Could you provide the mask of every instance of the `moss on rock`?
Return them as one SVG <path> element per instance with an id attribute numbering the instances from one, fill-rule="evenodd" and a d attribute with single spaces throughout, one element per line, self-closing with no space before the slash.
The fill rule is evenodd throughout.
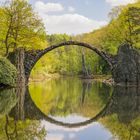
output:
<path id="1" fill-rule="evenodd" d="M 0 84 L 12 86 L 15 86 L 16 85 L 17 71 L 14 65 L 12 64 L 11 63 L 8 59 L 1 57 L 0 58 Z"/>

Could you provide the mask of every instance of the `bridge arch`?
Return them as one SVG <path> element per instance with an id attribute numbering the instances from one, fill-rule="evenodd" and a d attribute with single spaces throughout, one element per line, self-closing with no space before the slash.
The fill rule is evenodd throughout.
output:
<path id="1" fill-rule="evenodd" d="M 110 68 L 112 68 L 112 60 L 110 55 L 105 52 L 98 49 L 99 48 L 94 47 L 91 45 L 87 43 L 75 41 L 68 41 L 64 42 L 54 45 L 51 46 L 46 48 L 46 49 L 41 50 L 37 50 L 27 51 L 25 53 L 25 62 L 24 60 L 25 72 L 26 78 L 28 79 L 32 70 L 34 66 L 40 58 L 44 56 L 47 53 L 55 49 L 63 46 L 74 45 L 81 46 L 89 49 L 93 51 L 97 54 L 102 58 L 109 64 Z"/>
<path id="2" fill-rule="evenodd" d="M 60 121 L 57 120 L 52 117 L 48 116 L 47 116 L 39 110 L 40 112 L 40 114 L 42 114 L 43 119 L 48 122 L 54 124 L 58 126 L 61 126 L 67 128 L 74 128 L 87 126 L 94 122 L 98 121 L 99 119 L 103 118 L 109 114 L 108 108 L 109 110 L 112 104 L 112 101 L 110 97 L 110 99 L 103 109 L 96 115 L 93 117 L 89 119 L 82 122 L 72 123 L 68 123 Z"/>

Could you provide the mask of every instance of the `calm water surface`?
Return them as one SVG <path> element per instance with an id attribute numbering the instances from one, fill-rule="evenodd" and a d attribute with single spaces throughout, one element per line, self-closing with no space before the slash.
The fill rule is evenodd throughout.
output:
<path id="1" fill-rule="evenodd" d="M 86 80 L 82 80 L 77 78 L 61 78 L 57 79 L 53 79 L 35 83 L 31 82 L 28 88 L 22 87 L 15 89 L 0 89 L 0 140 L 43 140 L 140 140 L 140 89 L 137 87 L 111 87 L 99 82 Z"/>

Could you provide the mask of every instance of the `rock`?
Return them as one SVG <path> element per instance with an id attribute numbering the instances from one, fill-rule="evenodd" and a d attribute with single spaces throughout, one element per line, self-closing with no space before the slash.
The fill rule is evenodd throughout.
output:
<path id="1" fill-rule="evenodd" d="M 10 61 L 5 58 L 2 58 L 1 56 L 0 61 L 0 85 L 2 85 L 15 86 L 16 85 L 17 71 L 14 65 L 11 64 Z"/>
<path id="2" fill-rule="evenodd" d="M 120 46 L 117 54 L 114 58 L 115 58 L 115 62 L 112 69 L 112 75 L 115 82 L 115 83 L 119 84 L 132 85 L 136 85 L 140 84 L 140 55 L 138 51 L 138 50 L 135 49 L 128 44 L 124 44 Z"/>

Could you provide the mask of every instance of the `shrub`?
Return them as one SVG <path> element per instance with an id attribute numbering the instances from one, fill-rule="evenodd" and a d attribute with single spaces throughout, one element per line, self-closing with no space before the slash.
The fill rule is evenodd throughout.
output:
<path id="1" fill-rule="evenodd" d="M 17 71 L 14 65 L 10 63 L 10 61 L 5 58 L 1 57 L 0 58 L 0 84 L 12 86 L 15 86 L 16 83 Z"/>

